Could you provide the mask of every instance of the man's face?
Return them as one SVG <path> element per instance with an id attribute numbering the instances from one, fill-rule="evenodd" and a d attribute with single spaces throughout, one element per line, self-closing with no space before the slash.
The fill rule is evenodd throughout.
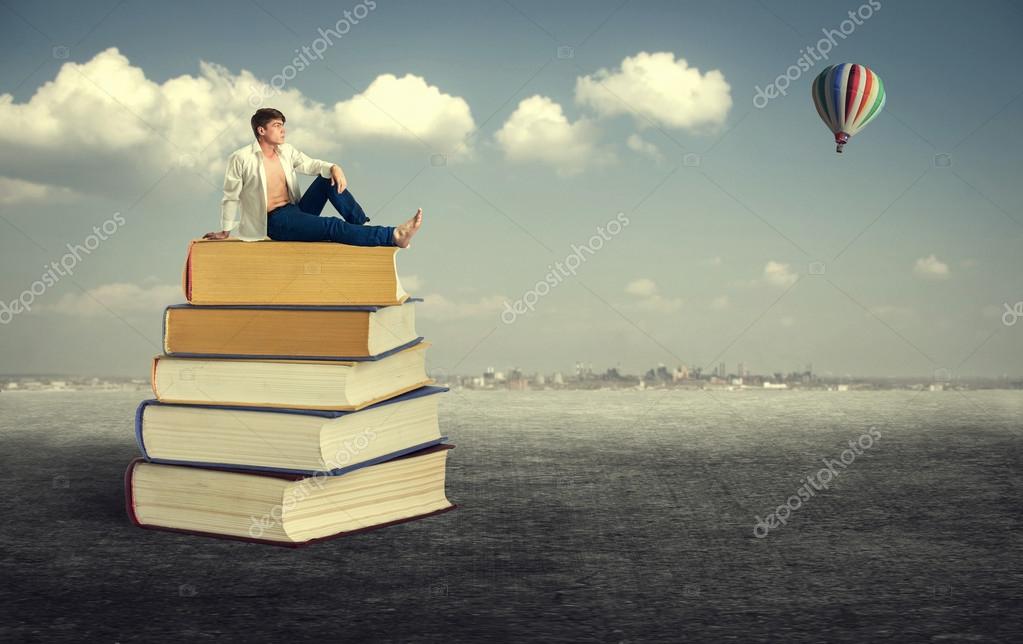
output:
<path id="1" fill-rule="evenodd" d="M 264 133 L 264 140 L 268 143 L 275 145 L 278 145 L 285 142 L 285 127 L 284 122 L 278 119 L 275 119 L 262 128 Z"/>

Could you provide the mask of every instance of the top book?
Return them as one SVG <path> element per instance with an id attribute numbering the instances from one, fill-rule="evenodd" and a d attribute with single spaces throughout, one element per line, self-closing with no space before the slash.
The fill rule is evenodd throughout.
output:
<path id="1" fill-rule="evenodd" d="M 245 241 L 229 238 L 225 240 L 191 240 L 183 273 L 183 287 L 186 299 L 190 304 L 201 305 L 245 304 L 258 305 L 390 305 L 403 303 L 409 296 L 401 286 L 396 269 L 396 255 L 399 248 L 392 246 L 365 247 L 329 242 Z"/>

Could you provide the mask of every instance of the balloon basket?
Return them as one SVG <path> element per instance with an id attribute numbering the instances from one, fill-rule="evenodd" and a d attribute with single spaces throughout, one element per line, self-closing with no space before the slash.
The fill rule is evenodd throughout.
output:
<path id="1" fill-rule="evenodd" d="M 843 153 L 844 147 L 848 141 L 850 137 L 847 133 L 841 132 L 836 132 L 835 135 L 836 149 L 836 153 Z"/>

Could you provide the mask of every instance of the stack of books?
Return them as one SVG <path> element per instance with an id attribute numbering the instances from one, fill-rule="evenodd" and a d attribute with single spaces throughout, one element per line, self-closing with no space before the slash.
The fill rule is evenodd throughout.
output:
<path id="1" fill-rule="evenodd" d="M 136 411 L 135 430 L 140 454 L 125 472 L 126 510 L 133 523 L 142 527 L 294 546 L 436 514 L 456 507 L 445 496 L 446 456 L 451 446 L 439 430 L 437 394 L 448 391 L 428 378 L 424 356 L 429 343 L 415 333 L 415 301 L 400 286 L 395 263 L 398 247 L 360 247 L 328 242 L 228 241 L 192 240 L 182 279 L 187 303 L 166 307 L 163 330 L 163 354 L 154 357 L 151 377 L 155 399 L 143 400 Z"/>

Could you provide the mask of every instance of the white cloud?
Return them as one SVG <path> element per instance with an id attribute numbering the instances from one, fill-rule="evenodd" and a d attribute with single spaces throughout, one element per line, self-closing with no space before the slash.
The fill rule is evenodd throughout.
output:
<path id="1" fill-rule="evenodd" d="M 785 316 L 780 318 L 779 322 L 782 327 L 788 328 L 794 326 L 796 321 L 793 317 L 789 316 Z"/>
<path id="2" fill-rule="evenodd" d="M 590 120 L 580 119 L 573 123 L 568 122 L 561 105 L 544 96 L 535 95 L 521 101 L 517 108 L 495 135 L 495 139 L 504 152 L 507 159 L 516 162 L 540 162 L 553 166 L 559 175 L 566 176 L 577 174 L 590 165 L 611 162 L 610 154 L 598 147 L 599 132 Z"/>
<path id="3" fill-rule="evenodd" d="M 639 278 L 628 283 L 625 288 L 626 292 L 632 295 L 643 296 L 653 295 L 657 290 L 656 284 L 653 280 L 646 278 Z"/>
<path id="4" fill-rule="evenodd" d="M 720 256 L 714 256 L 703 261 L 708 265 L 717 267 L 722 265 L 723 261 Z"/>
<path id="5" fill-rule="evenodd" d="M 726 295 L 722 295 L 713 299 L 709 307 L 714 310 L 724 310 L 730 307 L 730 298 Z"/>
<path id="6" fill-rule="evenodd" d="M 683 305 L 683 300 L 676 298 L 666 298 L 658 293 L 658 289 L 655 282 L 647 278 L 639 278 L 628 283 L 625 288 L 626 293 L 642 299 L 628 305 L 639 309 L 665 313 L 676 311 Z"/>
<path id="7" fill-rule="evenodd" d="M 269 86 L 247 70 L 233 73 L 221 65 L 200 60 L 198 75 L 184 74 L 157 84 L 113 46 L 86 61 L 63 63 L 53 80 L 42 84 L 26 102 L 16 103 L 12 95 L 0 93 L 0 176 L 41 185 L 58 186 L 84 193 L 122 196 L 146 189 L 173 167 L 197 171 L 208 183 L 200 184 L 215 190 L 221 183 L 228 153 L 252 141 L 249 119 L 255 109 L 248 101 Z M 280 109 L 288 117 L 288 140 L 305 153 L 329 160 L 337 153 L 342 138 L 413 138 L 409 131 L 441 148 L 455 143 L 475 127 L 464 99 L 444 94 L 421 78 L 409 75 L 399 79 L 385 73 L 372 82 L 360 96 L 328 106 L 305 97 L 295 86 L 301 84 L 301 76 L 262 103 Z M 407 125 L 408 131 L 380 112 L 380 107 Z M 187 172 L 177 176 L 191 180 L 200 178 Z"/>
<path id="8" fill-rule="evenodd" d="M 334 106 L 335 126 L 342 137 L 368 138 L 373 137 L 413 141 L 423 140 L 437 148 L 438 152 L 451 151 L 476 128 L 468 103 L 462 98 L 443 93 L 438 87 L 428 84 L 424 78 L 409 73 L 400 78 L 392 74 L 381 74 L 363 92 Z"/>
<path id="9" fill-rule="evenodd" d="M 629 136 L 626 142 L 627 146 L 630 149 L 658 161 L 664 160 L 664 156 L 656 145 L 645 140 L 639 135 L 634 133 Z"/>
<path id="10" fill-rule="evenodd" d="M 507 300 L 505 296 L 498 295 L 484 296 L 475 301 L 456 301 L 438 293 L 433 293 L 422 296 L 424 301 L 417 304 L 416 316 L 419 318 L 445 321 L 497 316 L 504 310 L 504 304 Z"/>
<path id="11" fill-rule="evenodd" d="M 914 272 L 921 277 L 932 279 L 946 279 L 950 274 L 949 266 L 945 263 L 941 261 L 933 254 L 926 257 L 917 259 L 914 266 Z"/>
<path id="12" fill-rule="evenodd" d="M 55 304 L 44 306 L 39 309 L 69 315 L 87 317 L 102 316 L 112 314 L 119 315 L 138 314 L 157 315 L 168 305 L 180 302 L 184 299 L 180 284 L 171 285 L 155 284 L 147 286 L 130 283 L 110 283 L 89 289 L 85 292 L 64 294 Z"/>
<path id="13" fill-rule="evenodd" d="M 690 67 L 684 58 L 677 59 L 672 52 L 641 53 L 625 58 L 617 71 L 601 69 L 593 75 L 577 78 L 574 98 L 578 104 L 588 106 L 602 116 L 633 115 L 639 128 L 649 127 L 649 120 L 666 127 L 692 130 L 717 127 L 724 123 L 732 104 L 729 85 L 720 70 L 711 70 L 703 74 L 695 67 Z"/>
<path id="14" fill-rule="evenodd" d="M 798 278 L 798 274 L 792 272 L 788 264 L 778 262 L 771 260 L 765 266 L 763 272 L 764 279 L 770 284 L 782 287 L 788 287 L 795 283 Z"/>
<path id="15" fill-rule="evenodd" d="M 200 170 L 237 144 L 248 128 L 242 114 L 252 112 L 239 85 L 258 83 L 248 71 L 234 77 L 221 67 L 201 61 L 199 76 L 182 75 L 157 85 L 115 48 L 108 48 L 84 63 L 68 62 L 62 65 L 55 78 L 39 87 L 26 103 L 14 103 L 11 94 L 0 95 L 0 118 L 6 125 L 0 133 L 0 174 L 37 183 L 42 182 L 86 192 L 120 195 L 148 186 L 185 156 Z M 231 132 L 215 140 L 236 119 L 241 119 Z M 201 150 L 212 141 L 208 151 Z"/>
<path id="16" fill-rule="evenodd" d="M 66 188 L 53 187 L 28 181 L 0 176 L 0 205 L 13 205 L 27 203 L 45 202 L 49 204 L 65 204 L 73 201 L 80 196 L 76 192 Z"/>

